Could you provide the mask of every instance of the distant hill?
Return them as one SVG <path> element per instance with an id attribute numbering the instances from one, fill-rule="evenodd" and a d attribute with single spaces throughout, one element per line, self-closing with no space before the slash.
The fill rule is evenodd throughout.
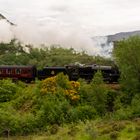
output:
<path id="1" fill-rule="evenodd" d="M 15 24 L 9 21 L 6 17 L 1 14 L 0 15 L 0 20 L 6 20 L 10 25 L 14 26 Z"/>
<path id="2" fill-rule="evenodd" d="M 109 35 L 107 36 L 108 42 L 120 41 L 121 40 L 129 38 L 131 36 L 140 35 L 140 30 L 136 31 L 128 32 L 123 32 L 117 33 L 113 35 Z"/>
<path id="3" fill-rule="evenodd" d="M 110 56 L 112 52 L 113 47 L 113 43 L 114 41 L 118 41 L 129 38 L 129 37 L 137 35 L 140 35 L 140 30 L 136 31 L 128 32 L 123 32 L 117 33 L 113 35 L 102 36 L 98 36 L 92 37 L 93 42 L 95 47 L 100 51 L 98 51 L 99 53 L 97 54 L 104 56 Z"/>

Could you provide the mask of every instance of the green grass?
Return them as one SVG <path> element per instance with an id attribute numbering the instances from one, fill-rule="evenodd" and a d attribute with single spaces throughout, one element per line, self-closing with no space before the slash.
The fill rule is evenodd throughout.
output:
<path id="1" fill-rule="evenodd" d="M 8 138 L 8 140 L 139 140 L 140 136 L 139 121 L 103 121 L 99 120 L 101 121 L 89 121 L 85 123 L 81 122 L 76 125 L 77 124 L 74 124 L 66 125 L 62 127 L 58 127 L 57 130 L 54 131 L 55 127 L 50 128 L 47 132 L 42 132 L 41 134 L 28 136 L 12 137 Z M 7 138 L 0 138 L 0 140 L 7 140 Z"/>

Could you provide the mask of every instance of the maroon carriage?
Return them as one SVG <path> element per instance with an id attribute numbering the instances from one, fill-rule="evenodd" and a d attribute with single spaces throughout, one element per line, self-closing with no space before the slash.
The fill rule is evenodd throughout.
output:
<path id="1" fill-rule="evenodd" d="M 16 66 L 8 65 L 6 66 L 0 66 L 0 79 L 11 78 L 9 79 L 15 80 L 19 80 L 23 81 L 28 82 L 34 81 L 36 76 L 36 67 L 34 66 L 20 66 L 14 65 Z"/>

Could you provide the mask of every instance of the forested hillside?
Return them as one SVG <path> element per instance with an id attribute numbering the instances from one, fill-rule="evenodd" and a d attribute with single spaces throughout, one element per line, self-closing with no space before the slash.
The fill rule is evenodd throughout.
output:
<path id="1" fill-rule="evenodd" d="M 41 48 L 39 45 L 38 49 L 36 46 L 36 48 L 31 45 L 28 45 L 24 46 L 19 42 L 16 40 L 11 40 L 11 42 L 9 43 L 0 43 L 0 64 L 3 65 L 15 65 L 13 64 L 20 65 L 35 65 L 39 68 L 41 68 L 48 65 L 49 66 L 62 66 L 70 64 L 75 64 L 73 63 L 78 62 L 84 64 L 94 64 L 94 63 L 98 64 L 102 64 L 106 65 L 108 64 L 112 64 L 112 62 L 110 59 L 106 59 L 102 57 L 98 56 L 91 56 L 89 55 L 85 52 L 76 52 L 73 48 L 67 49 L 57 45 L 47 46 L 43 45 Z"/>

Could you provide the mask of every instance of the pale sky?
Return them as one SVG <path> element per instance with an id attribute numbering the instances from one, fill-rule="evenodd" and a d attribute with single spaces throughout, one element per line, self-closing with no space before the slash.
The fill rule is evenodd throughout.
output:
<path id="1" fill-rule="evenodd" d="M 122 31 L 127 31 L 140 29 L 140 0 L 0 0 L 0 12 L 3 14 L 15 23 L 17 24 L 21 22 L 28 22 L 28 20 L 30 20 L 36 22 L 36 24 L 40 24 L 41 26 L 45 24 L 55 24 L 59 26 L 63 26 L 69 28 L 77 27 L 91 34 L 95 35 L 99 35 L 110 34 Z"/>
<path id="2" fill-rule="evenodd" d="M 85 39 L 82 44 L 88 40 L 88 37 L 94 37 L 92 36 L 115 34 L 113 33 L 129 31 L 140 30 L 140 0 L 0 0 L 0 13 L 7 17 L 9 20 L 18 25 L 18 29 L 15 31 L 23 41 L 23 35 L 30 43 L 30 40 L 38 41 L 39 40 L 44 41 L 48 41 L 52 42 L 55 40 L 58 44 L 68 39 L 71 43 L 74 39 L 78 45 L 80 41 L 76 41 L 76 38 L 80 38 L 81 40 Z M 46 38 L 43 36 L 47 36 Z"/>

